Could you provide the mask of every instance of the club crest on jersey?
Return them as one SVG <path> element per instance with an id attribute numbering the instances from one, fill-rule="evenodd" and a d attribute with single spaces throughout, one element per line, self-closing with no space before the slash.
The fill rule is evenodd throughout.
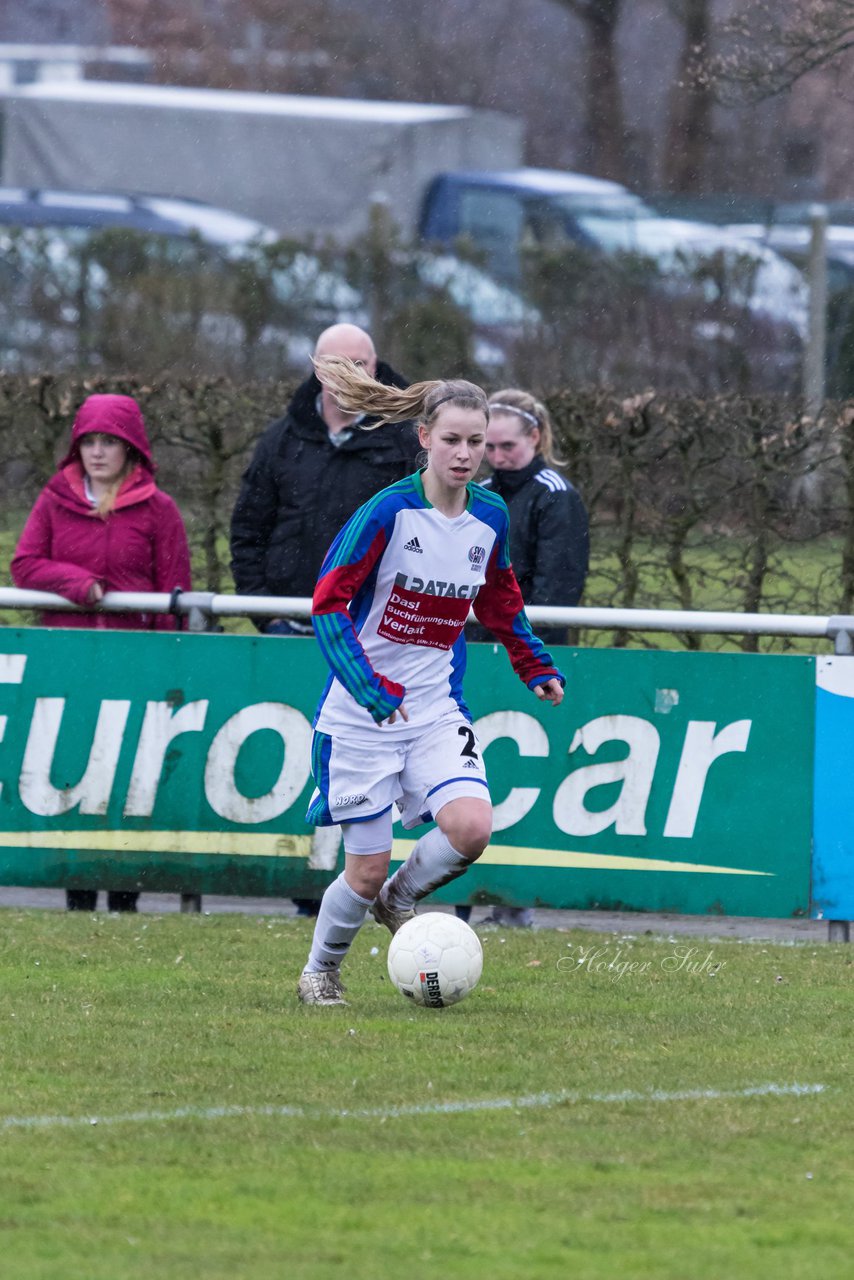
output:
<path id="1" fill-rule="evenodd" d="M 480 569 L 485 561 L 486 555 L 485 549 L 479 545 L 472 545 L 468 551 L 468 558 L 473 570 Z"/>

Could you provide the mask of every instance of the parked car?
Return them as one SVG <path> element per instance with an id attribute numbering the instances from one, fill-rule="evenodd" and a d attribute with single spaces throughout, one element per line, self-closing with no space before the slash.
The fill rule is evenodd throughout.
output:
<path id="1" fill-rule="evenodd" d="M 651 259 L 658 267 L 662 277 L 673 285 L 700 286 L 711 303 L 724 294 L 731 303 L 771 320 L 783 328 L 790 328 L 802 339 L 806 332 L 808 301 L 806 284 L 802 272 L 771 246 L 712 224 L 654 216 L 641 216 L 626 220 L 595 214 L 585 214 L 578 219 L 582 229 L 605 253 L 632 253 Z"/>
<path id="2" fill-rule="evenodd" d="M 489 270 L 501 279 L 518 282 L 524 271 L 525 250 L 556 250 L 573 244 L 608 257 L 631 255 L 649 259 L 657 269 L 658 278 L 676 289 L 699 282 L 710 302 L 714 300 L 714 281 L 731 289 L 732 301 L 803 337 L 806 320 L 806 291 L 801 273 L 768 245 L 757 246 L 755 239 L 700 220 L 661 217 L 653 207 L 619 183 L 579 174 L 537 169 L 505 172 L 446 174 L 435 181 L 428 196 L 421 234 L 445 245 L 462 236 L 482 251 Z M 702 271 L 703 262 L 717 265 L 717 275 Z"/>
<path id="3" fill-rule="evenodd" d="M 348 272 L 347 255 L 324 249 L 314 252 L 280 239 L 272 229 L 242 216 L 192 201 L 142 196 L 0 189 L 0 245 L 5 339 L 0 339 L 0 366 L 21 370 L 45 363 L 122 363 L 121 343 L 130 347 L 125 360 L 171 361 L 180 358 L 197 363 L 219 352 L 230 369 L 238 352 L 255 371 L 280 371 L 283 365 L 303 365 L 320 329 L 342 319 L 369 326 L 371 314 L 370 282 Z M 408 298 L 444 296 L 467 318 L 479 363 L 497 365 L 505 358 L 504 339 L 536 314 L 513 292 L 475 265 L 447 254 L 400 250 L 395 269 L 406 273 Z"/>
<path id="4" fill-rule="evenodd" d="M 523 253 L 526 247 L 574 242 L 593 244 L 577 219 L 586 213 L 626 220 L 647 213 L 644 203 L 619 183 L 574 173 L 542 169 L 519 169 L 504 171 L 472 171 L 440 174 L 430 185 L 425 198 L 419 231 L 424 242 L 450 247 L 463 240 L 482 256 L 490 273 L 506 282 L 517 283 L 523 274 Z"/>
<path id="5" fill-rule="evenodd" d="M 225 247 L 251 242 L 268 243 L 277 238 L 276 233 L 254 220 L 195 201 L 140 195 L 42 190 L 0 187 L 0 225 L 24 228 L 71 227 L 93 230 L 124 228 L 144 234 L 162 235 L 174 240 L 196 237 L 209 244 Z"/>
<path id="6" fill-rule="evenodd" d="M 0 364 L 7 369 L 26 369 L 47 363 L 60 367 L 81 359 L 98 364 L 96 333 L 99 317 L 112 342 L 119 337 L 108 330 L 119 301 L 130 300 L 143 268 L 148 266 L 177 295 L 181 279 L 201 267 L 216 271 L 239 247 L 270 244 L 275 237 L 267 228 L 249 219 L 191 201 L 118 194 L 0 188 L 0 255 L 3 277 L 3 337 L 0 341 Z M 137 314 L 140 344 L 156 340 L 158 317 L 152 315 L 152 335 Z M 170 341 L 169 326 L 162 311 L 159 318 L 164 342 Z M 153 292 L 150 301 L 152 314 L 165 298 Z"/>
<path id="7" fill-rule="evenodd" d="M 803 270 L 808 264 L 812 233 L 807 206 L 781 206 L 767 222 L 740 223 L 731 225 L 728 229 L 739 237 L 770 248 Z M 854 277 L 854 223 L 838 223 L 829 220 L 825 230 L 829 288 L 831 292 L 851 287 Z"/>
<path id="8" fill-rule="evenodd" d="M 854 207 L 846 201 L 827 205 L 828 221 L 825 232 L 827 279 L 827 357 L 828 394 L 835 397 L 848 397 L 854 394 Z M 766 221 L 737 224 L 731 228 L 733 232 L 781 255 L 797 268 L 806 271 L 810 257 L 812 233 L 809 205 L 801 203 L 776 205 Z"/>

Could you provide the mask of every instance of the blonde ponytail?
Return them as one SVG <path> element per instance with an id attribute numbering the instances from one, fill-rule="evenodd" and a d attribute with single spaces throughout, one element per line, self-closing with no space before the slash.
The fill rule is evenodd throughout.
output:
<path id="1" fill-rule="evenodd" d="M 451 402 L 459 408 L 480 410 L 489 419 L 489 407 L 485 392 L 475 384 L 462 380 L 435 380 L 419 382 L 403 389 L 381 383 L 367 373 L 364 368 L 345 357 L 330 355 L 315 358 L 313 362 L 319 380 L 332 394 L 342 410 L 352 413 L 364 413 L 376 418 L 375 422 L 366 425 L 366 429 L 373 429 L 384 424 L 415 420 L 429 428 L 442 404 Z"/>

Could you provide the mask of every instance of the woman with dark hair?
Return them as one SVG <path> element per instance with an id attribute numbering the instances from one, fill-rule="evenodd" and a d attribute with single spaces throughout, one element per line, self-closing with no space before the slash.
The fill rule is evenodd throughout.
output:
<path id="1" fill-rule="evenodd" d="M 46 612 L 40 619 L 44 626 L 126 629 L 174 629 L 173 615 L 99 612 L 96 607 L 107 591 L 166 592 L 191 587 L 190 560 L 185 526 L 174 501 L 156 487 L 152 454 L 140 406 L 129 395 L 89 395 L 76 414 L 68 452 L 38 498 L 21 534 L 11 566 L 12 581 L 19 587 L 53 592 L 94 611 L 75 613 Z M 97 889 L 67 890 L 68 909 L 95 910 Z M 136 910 L 137 892 L 108 893 L 109 910 Z"/>
<path id="2" fill-rule="evenodd" d="M 342 824 L 346 867 L 324 893 L 308 960 L 298 983 L 298 997 L 308 1005 L 344 1004 L 339 967 L 369 911 L 393 933 L 415 913 L 415 904 L 435 890 L 461 876 L 482 853 L 491 835 L 492 809 L 482 755 L 462 690 L 465 661 L 464 625 L 470 608 L 506 648 L 515 672 L 538 697 L 559 706 L 565 681 L 529 625 L 507 552 L 508 521 L 505 503 L 473 482 L 484 453 L 489 411 L 484 391 L 465 381 L 423 381 L 404 390 L 383 385 L 348 359 L 329 357 L 315 360 L 318 376 L 347 411 L 371 414 L 377 423 L 415 420 L 427 462 L 423 470 L 386 488 L 358 509 L 335 539 L 322 566 L 313 601 L 313 626 L 330 673 L 314 723 L 312 771 L 316 787 L 307 816 L 314 825 Z M 392 806 L 397 803 L 406 828 L 435 822 L 388 881 L 392 845 Z"/>

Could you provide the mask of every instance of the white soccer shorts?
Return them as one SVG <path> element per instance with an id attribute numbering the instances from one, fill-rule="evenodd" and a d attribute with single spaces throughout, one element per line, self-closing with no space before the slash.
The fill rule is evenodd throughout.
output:
<path id="1" fill-rule="evenodd" d="M 452 799 L 471 797 L 490 800 L 480 744 L 470 723 L 459 713 L 454 711 L 409 740 L 398 735 L 383 737 L 382 728 L 358 738 L 333 737 L 315 730 L 312 745 L 312 772 L 316 787 L 308 808 L 307 821 L 319 826 L 366 821 L 381 816 L 397 804 L 406 829 L 434 820 L 435 814 Z"/>

